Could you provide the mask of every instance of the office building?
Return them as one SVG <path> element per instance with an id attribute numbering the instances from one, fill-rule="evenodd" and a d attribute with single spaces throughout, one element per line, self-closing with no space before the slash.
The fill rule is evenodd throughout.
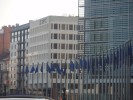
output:
<path id="1" fill-rule="evenodd" d="M 79 42 L 83 48 L 84 49 L 80 48 L 79 53 L 81 52 L 87 54 L 94 54 L 97 52 L 105 51 L 114 47 L 116 47 L 121 44 L 128 40 L 133 38 L 133 27 L 132 29 L 133 23 L 133 1 L 131 0 L 79 0 L 79 24 L 83 24 L 84 26 L 83 30 L 78 32 L 80 33 L 78 34 L 84 34 L 84 36 Z"/>
<path id="2" fill-rule="evenodd" d="M 12 94 L 21 93 L 25 91 L 24 86 L 25 82 L 24 77 L 23 69 L 28 62 L 28 58 L 26 56 L 28 53 L 28 46 L 29 30 L 29 23 L 25 24 L 22 25 L 16 24 L 17 25 L 12 27 L 11 36 L 10 51 L 10 66 L 9 70 L 10 74 L 9 72 L 10 87 L 9 87 L 11 95 Z"/>
<path id="3" fill-rule="evenodd" d="M 29 44 L 29 50 L 28 59 L 30 67 L 29 69 L 31 69 L 34 64 L 35 69 L 36 68 L 39 62 L 39 68 L 40 70 L 42 62 L 44 63 L 44 75 L 43 73 L 44 81 L 44 88 L 46 88 L 46 63 L 48 62 L 49 66 L 52 63 L 56 63 L 58 60 L 58 64 L 59 62 L 61 66 L 63 66 L 65 62 L 70 62 L 70 59 L 72 59 L 76 58 L 77 52 L 77 42 L 78 44 L 77 38 L 78 30 L 77 32 L 78 21 L 78 17 L 68 16 L 50 16 L 35 20 L 30 21 L 30 25 Z M 42 83 L 42 75 L 40 71 L 39 69 L 39 77 L 40 77 L 38 81 L 37 80 L 38 78 L 36 77 L 38 77 L 36 73 L 34 73 L 34 87 L 32 87 L 32 73 L 30 73 L 29 78 L 30 89 L 34 88 L 35 89 L 41 89 Z M 49 89 L 51 86 L 51 80 L 49 75 L 49 81 L 50 83 L 48 85 Z M 55 83 L 56 72 L 55 71 L 53 82 Z M 60 80 L 58 77 L 58 82 L 60 82 Z M 37 82 L 40 84 L 37 86 Z"/>

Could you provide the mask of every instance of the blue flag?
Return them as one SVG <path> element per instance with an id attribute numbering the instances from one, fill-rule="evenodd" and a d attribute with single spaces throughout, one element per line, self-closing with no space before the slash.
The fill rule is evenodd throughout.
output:
<path id="1" fill-rule="evenodd" d="M 38 72 L 38 68 L 39 64 L 38 63 L 35 71 L 36 74 Z"/>
<path id="2" fill-rule="evenodd" d="M 89 73 L 90 70 L 90 60 L 88 56 L 87 63 L 87 69 Z"/>
<path id="3" fill-rule="evenodd" d="M 66 75 L 66 73 L 67 63 L 65 61 L 64 68 L 63 74 Z"/>
<path id="4" fill-rule="evenodd" d="M 70 71 L 74 71 L 74 64 L 71 60 L 69 65 L 70 67 Z"/>
<path id="5" fill-rule="evenodd" d="M 80 61 L 80 66 L 82 69 L 82 63 L 83 63 L 81 58 Z"/>
<path id="6" fill-rule="evenodd" d="M 61 74 L 61 71 L 58 63 L 54 64 L 54 65 L 58 74 Z"/>
<path id="7" fill-rule="evenodd" d="M 79 65 L 77 61 L 75 61 L 75 68 L 78 69 L 79 67 Z"/>
<path id="8" fill-rule="evenodd" d="M 51 73 L 51 70 L 49 64 L 48 66 L 48 62 L 47 61 L 46 70 L 47 72 Z"/>
<path id="9" fill-rule="evenodd" d="M 53 63 L 51 63 L 51 71 L 55 71 L 55 67 Z"/>
<path id="10" fill-rule="evenodd" d="M 83 66 L 82 66 L 85 70 L 87 67 L 87 63 L 85 58 L 83 58 L 83 62 L 82 60 Z"/>
<path id="11" fill-rule="evenodd" d="M 40 71 L 43 72 L 43 63 L 42 63 Z"/>
<path id="12" fill-rule="evenodd" d="M 26 67 L 25 73 L 28 74 L 29 73 L 28 64 Z"/>
<path id="13" fill-rule="evenodd" d="M 34 64 L 33 65 L 31 69 L 30 73 L 33 73 L 35 71 Z"/>

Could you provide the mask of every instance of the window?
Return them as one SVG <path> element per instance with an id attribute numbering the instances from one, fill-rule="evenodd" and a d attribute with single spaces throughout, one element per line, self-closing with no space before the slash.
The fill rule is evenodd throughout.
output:
<path id="1" fill-rule="evenodd" d="M 62 24 L 62 28 L 60 29 L 65 30 L 65 24 Z"/>
<path id="2" fill-rule="evenodd" d="M 54 53 L 53 55 L 53 59 L 57 59 L 57 53 Z"/>
<path id="3" fill-rule="evenodd" d="M 54 24 L 54 29 L 58 29 L 58 24 Z"/>
<path id="4" fill-rule="evenodd" d="M 69 34 L 69 40 L 73 40 L 73 35 L 71 34 Z"/>
<path id="5" fill-rule="evenodd" d="M 54 39 L 57 39 L 58 36 L 57 33 L 54 33 Z"/>
<path id="6" fill-rule="evenodd" d="M 69 30 L 73 30 L 73 25 L 69 25 Z"/>
<path id="7" fill-rule="evenodd" d="M 65 59 L 65 53 L 62 53 L 61 55 L 61 59 Z"/>
<path id="8" fill-rule="evenodd" d="M 54 49 L 57 49 L 57 43 L 54 43 Z"/>
<path id="9" fill-rule="evenodd" d="M 69 50 L 72 50 L 72 44 L 69 44 Z"/>
<path id="10" fill-rule="evenodd" d="M 69 54 L 69 59 L 72 59 L 72 54 Z"/>
<path id="11" fill-rule="evenodd" d="M 65 40 L 65 34 L 61 34 L 61 39 L 64 40 Z"/>
<path id="12" fill-rule="evenodd" d="M 61 49 L 65 49 L 65 44 L 61 44 Z"/>

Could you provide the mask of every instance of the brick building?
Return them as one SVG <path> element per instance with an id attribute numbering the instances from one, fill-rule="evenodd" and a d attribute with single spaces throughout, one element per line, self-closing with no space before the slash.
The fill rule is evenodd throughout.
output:
<path id="1" fill-rule="evenodd" d="M 9 56 L 10 40 L 11 26 L 6 27 L 8 26 L 4 26 L 4 28 L 3 26 L 1 30 L 0 28 L 0 59 L 2 59 L 8 56 Z"/>

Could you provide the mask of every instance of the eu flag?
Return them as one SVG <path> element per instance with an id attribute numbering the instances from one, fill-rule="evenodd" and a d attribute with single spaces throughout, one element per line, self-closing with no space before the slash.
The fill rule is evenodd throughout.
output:
<path id="1" fill-rule="evenodd" d="M 47 61 L 46 70 L 47 72 L 51 73 L 51 70 L 49 64 L 48 66 L 48 62 Z"/>
<path id="2" fill-rule="evenodd" d="M 42 63 L 40 71 L 43 72 L 43 63 Z"/>
<path id="3" fill-rule="evenodd" d="M 28 64 L 26 67 L 25 73 L 28 74 L 29 73 Z"/>
<path id="4" fill-rule="evenodd" d="M 70 65 L 69 63 L 70 68 L 70 71 L 74 71 L 74 64 L 70 59 Z"/>
<path id="5" fill-rule="evenodd" d="M 33 73 L 35 71 L 34 64 L 33 65 L 31 69 L 30 73 Z"/>
<path id="6" fill-rule="evenodd" d="M 36 74 L 38 71 L 38 65 L 39 65 L 38 63 L 35 71 Z"/>
<path id="7" fill-rule="evenodd" d="M 87 63 L 85 58 L 83 58 L 83 62 L 82 60 L 83 66 L 82 66 L 85 70 L 87 67 Z"/>

